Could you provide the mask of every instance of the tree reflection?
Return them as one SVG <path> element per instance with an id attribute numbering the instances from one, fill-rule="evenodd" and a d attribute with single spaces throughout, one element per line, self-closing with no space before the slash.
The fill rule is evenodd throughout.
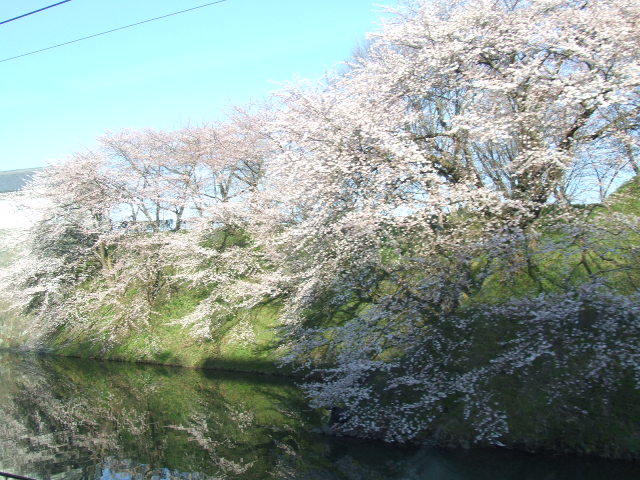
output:
<path id="1" fill-rule="evenodd" d="M 334 438 L 315 433 L 321 422 L 319 413 L 309 410 L 297 389 L 289 384 L 272 378 L 50 357 L 36 357 L 2 354 L 0 361 L 0 469 L 44 479 L 193 479 L 379 480 L 386 479 L 529 479 L 598 478 L 615 473 L 615 478 L 635 478 L 632 464 L 559 460 L 497 452 L 441 452 L 431 449 L 406 449 L 342 438 Z"/>

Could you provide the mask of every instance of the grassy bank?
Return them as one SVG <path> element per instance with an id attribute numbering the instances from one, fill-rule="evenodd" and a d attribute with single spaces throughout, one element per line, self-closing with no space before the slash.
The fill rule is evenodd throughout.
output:
<path id="1" fill-rule="evenodd" d="M 289 374 L 276 364 L 280 355 L 275 328 L 278 324 L 279 305 L 273 303 L 260 306 L 231 318 L 222 319 L 209 338 L 196 338 L 175 322 L 191 312 L 198 300 L 198 294 L 187 289 L 183 289 L 164 301 L 158 303 L 156 310 L 151 316 L 145 328 L 132 329 L 110 342 L 106 341 L 105 335 L 96 331 L 100 323 L 109 322 L 107 317 L 94 322 L 94 329 L 73 330 L 62 326 L 38 348 L 48 353 L 63 356 L 143 363 L 277 375 Z M 2 317 L 0 339 L 0 346 L 12 349 L 30 348 L 27 330 L 30 319 L 5 313 Z"/>
<path id="2" fill-rule="evenodd" d="M 196 297 L 192 292 L 186 290 L 180 292 L 167 301 L 158 305 L 157 312 L 150 317 L 148 328 L 131 331 L 107 348 L 89 332 L 76 333 L 63 330 L 53 337 L 50 346 L 52 353 L 83 358 L 97 358 L 130 362 L 148 363 L 267 374 L 284 374 L 277 366 L 278 352 L 277 338 L 274 329 L 278 323 L 278 306 L 264 305 L 243 313 L 236 317 L 223 320 L 210 338 L 195 338 L 187 333 L 183 327 L 174 323 L 195 308 Z"/>

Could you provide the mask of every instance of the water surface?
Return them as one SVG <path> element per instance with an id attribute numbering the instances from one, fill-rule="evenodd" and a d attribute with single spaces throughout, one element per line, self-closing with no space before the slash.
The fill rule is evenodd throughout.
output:
<path id="1" fill-rule="evenodd" d="M 308 409 L 299 391 L 291 384 L 267 377 L 50 357 L 36 357 L 2 354 L 0 358 L 0 470 L 31 476 L 37 479 L 158 479 L 208 479 L 401 480 L 418 479 L 449 480 L 547 480 L 615 478 L 621 480 L 640 478 L 640 468 L 635 464 L 569 457 L 546 457 L 496 450 L 450 451 L 427 448 L 401 448 L 379 443 L 329 437 L 317 432 L 323 420 L 321 413 Z"/>

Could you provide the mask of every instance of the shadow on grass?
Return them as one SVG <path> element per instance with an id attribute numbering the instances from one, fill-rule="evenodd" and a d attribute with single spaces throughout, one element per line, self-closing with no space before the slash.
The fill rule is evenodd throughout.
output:
<path id="1" fill-rule="evenodd" d="M 239 359 L 217 358 L 210 357 L 205 360 L 197 366 L 206 371 L 218 371 L 237 372 L 267 375 L 283 377 L 289 377 L 294 375 L 291 369 L 281 368 L 273 361 L 257 359 Z"/>

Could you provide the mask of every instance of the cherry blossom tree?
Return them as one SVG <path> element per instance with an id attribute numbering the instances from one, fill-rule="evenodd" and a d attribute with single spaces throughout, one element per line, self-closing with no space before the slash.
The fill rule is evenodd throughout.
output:
<path id="1" fill-rule="evenodd" d="M 608 176 L 607 168 L 627 178 L 634 173 L 638 139 L 638 24 L 640 12 L 637 2 L 543 0 L 539 1 L 500 2 L 481 1 L 421 2 L 402 10 L 373 37 L 368 53 L 347 72 L 323 85 L 294 87 L 281 94 L 284 111 L 266 127 L 284 149 L 268 163 L 265 194 L 252 222 L 253 234 L 272 263 L 260 283 L 285 297 L 292 360 L 324 376 L 308 390 L 318 406 L 344 408 L 344 430 L 408 441 L 424 435 L 429 425 L 409 418 L 429 418 L 429 409 L 458 403 L 478 434 L 477 439 L 496 443 L 508 429 L 508 419 L 486 391 L 477 397 L 462 388 L 457 397 L 425 373 L 437 367 L 442 358 L 418 356 L 446 339 L 428 332 L 468 311 L 467 321 L 480 322 L 486 315 L 468 309 L 480 299 L 504 303 L 506 311 L 513 295 L 544 295 L 538 306 L 541 316 L 563 302 L 551 294 L 559 290 L 574 299 L 584 282 L 592 296 L 612 299 L 609 271 L 635 271 L 634 263 L 601 256 L 611 245 L 611 222 L 594 226 L 594 213 L 575 204 L 582 199 L 571 196 L 577 173 L 587 164 Z M 402 398 L 425 395 L 431 400 L 421 405 L 384 404 L 401 371 L 406 379 Z M 616 325 L 637 324 L 634 299 L 628 308 L 607 315 Z M 471 382 L 472 377 L 491 383 L 498 371 L 474 368 L 456 382 Z M 333 314 L 352 319 L 340 328 L 307 328 L 331 320 Z M 631 214 L 616 226 L 632 236 L 638 219 Z M 575 302 L 566 318 L 581 318 L 585 302 Z M 592 332 L 581 330 L 575 342 L 595 342 Z M 532 350 L 521 349 L 522 365 L 539 356 Z M 583 186 L 597 191 L 604 184 L 582 177 Z M 564 269 L 556 269 L 552 259 L 563 259 Z M 590 367 L 573 372 L 574 376 L 586 375 Z M 633 371 L 638 364 L 622 362 Z M 524 368 L 511 374 L 526 376 Z"/>
<path id="2" fill-rule="evenodd" d="M 97 342 L 104 342 L 107 346 L 134 328 L 144 328 L 159 300 L 170 295 L 178 281 L 184 281 L 176 268 L 191 240 L 205 244 L 208 236 L 231 231 L 227 204 L 242 202 L 257 186 L 261 171 L 258 146 L 249 126 L 253 121 L 249 115 L 238 113 L 235 120 L 224 124 L 186 128 L 173 132 L 147 130 L 138 132 L 123 131 L 102 137 L 97 148 L 46 168 L 18 196 L 26 205 L 38 198 L 36 208 L 25 208 L 25 214 L 38 218 L 25 229 L 13 231 L 4 241 L 14 249 L 13 261 L 4 271 L 8 292 L 16 289 L 21 293 L 8 301 L 15 310 L 30 313 L 34 319 L 31 330 L 35 339 L 44 340 L 61 326 L 72 332 L 91 331 Z M 193 226 L 190 234 L 169 235 L 182 229 L 186 217 Z M 246 136 L 251 136 L 254 148 L 248 149 Z M 211 252 L 214 256 L 226 245 L 220 245 Z"/>
<path id="3" fill-rule="evenodd" d="M 2 272 L 5 285 L 4 295 L 13 309 L 31 314 L 33 321 L 29 330 L 36 340 L 54 330 L 66 320 L 72 305 L 69 301 L 78 287 L 102 270 L 111 268 L 112 262 L 114 221 L 113 216 L 119 200 L 118 192 L 113 190 L 100 157 L 90 154 L 74 156 L 66 162 L 47 168 L 37 173 L 24 190 L 16 195 L 16 201 L 24 206 L 25 214 L 34 219 L 24 227 L 8 232 L 4 239 L 4 248 L 11 252 L 12 259 Z"/>

